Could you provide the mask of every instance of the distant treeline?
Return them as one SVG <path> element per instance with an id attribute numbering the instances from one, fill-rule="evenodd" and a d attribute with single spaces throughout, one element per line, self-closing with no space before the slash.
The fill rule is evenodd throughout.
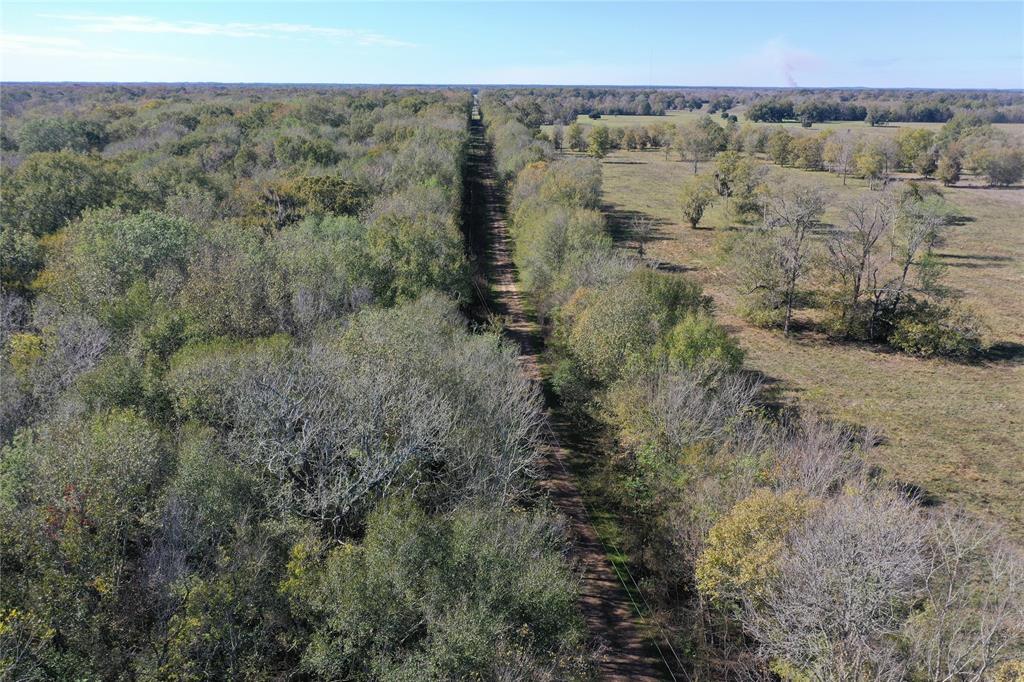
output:
<path id="1" fill-rule="evenodd" d="M 518 89 L 494 89 L 491 93 L 528 125 L 570 123 L 580 115 L 661 115 L 670 110 L 704 110 L 708 113 L 727 112 L 736 107 L 745 107 L 746 116 L 753 121 L 780 122 L 786 120 L 809 122 L 868 120 L 872 125 L 888 122 L 945 122 L 958 113 L 975 113 L 988 122 L 999 123 L 1024 122 L 1024 94 L 1017 92 L 970 90 L 827 89 L 661 88 L 622 88 L 538 87 Z"/>

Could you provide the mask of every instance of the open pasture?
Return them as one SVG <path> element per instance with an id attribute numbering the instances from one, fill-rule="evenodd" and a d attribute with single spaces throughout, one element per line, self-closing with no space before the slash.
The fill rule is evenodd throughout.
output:
<path id="1" fill-rule="evenodd" d="M 677 203 L 678 187 L 692 172 L 692 165 L 658 151 L 616 152 L 603 160 L 604 200 L 620 242 L 631 245 L 630 226 L 638 218 L 650 219 L 655 227 L 646 254 L 666 268 L 683 271 L 700 281 L 716 301 L 718 318 L 740 338 L 750 368 L 763 373 L 784 401 L 795 401 L 851 423 L 878 428 L 884 439 L 871 460 L 894 478 L 940 498 L 952 499 L 1006 522 L 1018 536 L 1024 531 L 1024 511 L 1019 502 L 1024 485 L 1024 364 L 1022 360 L 1024 329 L 1024 237 L 1020 217 L 1024 202 L 1024 189 L 986 189 L 968 176 L 962 186 L 944 189 L 946 197 L 959 208 L 963 218 L 937 252 L 946 268 L 945 280 L 984 320 L 993 350 L 989 361 L 967 365 L 904 356 L 873 345 L 835 343 L 812 331 L 787 337 L 749 325 L 736 314 L 739 295 L 736 279 L 722 248 L 732 234 L 720 202 L 711 208 L 696 231 L 684 223 Z M 825 222 L 840 223 L 839 205 L 871 190 L 863 179 L 849 178 L 845 187 L 836 175 L 773 166 L 771 171 L 826 186 L 833 198 Z M 710 170 L 713 164 L 705 163 L 700 171 Z M 807 320 L 809 311 L 797 311 Z"/>

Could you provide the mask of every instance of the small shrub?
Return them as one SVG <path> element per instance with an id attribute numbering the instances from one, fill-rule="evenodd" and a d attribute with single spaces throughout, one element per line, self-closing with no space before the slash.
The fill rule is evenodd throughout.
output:
<path id="1" fill-rule="evenodd" d="M 730 335 L 707 313 L 700 312 L 688 315 L 671 329 L 655 350 L 656 357 L 666 360 L 672 370 L 683 368 L 692 369 L 702 366 L 710 366 L 733 370 L 737 369 L 743 362 L 744 352 Z"/>
<path id="2" fill-rule="evenodd" d="M 689 177 L 684 183 L 680 195 L 680 202 L 683 216 L 692 228 L 696 229 L 707 208 L 711 206 L 717 196 L 712 180 L 706 176 L 697 175 Z"/>
<path id="3" fill-rule="evenodd" d="M 571 359 L 562 359 L 556 365 L 551 377 L 551 385 L 563 405 L 574 412 L 579 412 L 585 406 L 592 387 L 585 374 Z"/>
<path id="4" fill-rule="evenodd" d="M 962 169 L 960 159 L 954 156 L 947 156 L 943 155 L 938 161 L 936 173 L 938 179 L 942 182 L 944 186 L 951 186 L 956 184 L 960 180 Z"/>
<path id="5" fill-rule="evenodd" d="M 920 304 L 905 314 L 897 321 L 889 338 L 890 343 L 896 348 L 905 352 L 923 357 L 932 357 L 967 358 L 980 350 L 982 346 L 982 332 L 980 323 L 974 314 L 964 308 L 956 307 L 948 307 L 932 304 Z"/>
<path id="6" fill-rule="evenodd" d="M 1008 148 L 987 149 L 981 154 L 977 164 L 979 169 L 991 185 L 1000 186 L 1009 186 L 1020 182 L 1024 175 L 1024 150 Z"/>
<path id="7" fill-rule="evenodd" d="M 25 378 L 27 374 L 45 355 L 45 349 L 42 337 L 36 334 L 25 332 L 20 332 L 11 335 L 8 342 L 6 351 L 10 365 L 15 375 L 21 378 Z"/>

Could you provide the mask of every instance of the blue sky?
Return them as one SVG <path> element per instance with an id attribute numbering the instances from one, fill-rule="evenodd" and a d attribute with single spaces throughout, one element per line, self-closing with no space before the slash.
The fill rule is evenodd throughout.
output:
<path id="1" fill-rule="evenodd" d="M 799 2 L 566 2 L 463 2 L 365 3 L 283 2 L 74 3 L 4 2 L 0 22 L 0 76 L 3 80 L 387 83 L 527 83 L 564 84 L 1024 88 L 1024 1 L 1007 2 Z"/>

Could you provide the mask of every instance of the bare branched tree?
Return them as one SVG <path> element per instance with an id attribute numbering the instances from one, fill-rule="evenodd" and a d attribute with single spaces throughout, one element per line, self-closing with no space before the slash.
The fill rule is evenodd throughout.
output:
<path id="1" fill-rule="evenodd" d="M 703 441 L 719 443 L 730 442 L 745 452 L 752 453 L 768 446 L 769 436 L 764 424 L 758 417 L 755 403 L 762 387 L 759 381 L 737 374 L 717 375 L 710 370 L 702 369 L 695 371 L 666 373 L 659 376 L 652 382 L 651 406 L 652 412 L 660 422 L 660 427 L 672 448 L 681 451 Z"/>
<path id="2" fill-rule="evenodd" d="M 381 311 L 361 316 L 343 341 L 318 341 L 292 348 L 257 347 L 243 352 L 215 353 L 177 368 L 171 377 L 181 407 L 219 429 L 233 458 L 266 475 L 269 491 L 281 510 L 314 520 L 330 533 L 339 534 L 359 523 L 367 511 L 393 487 L 413 492 L 431 506 L 448 509 L 471 497 L 498 502 L 523 494 L 532 476 L 545 420 L 539 390 L 520 371 L 513 348 L 489 335 L 469 335 L 451 310 L 436 310 L 436 301 L 429 299 L 396 311 Z"/>
<path id="3" fill-rule="evenodd" d="M 890 255 L 900 269 L 898 275 L 885 285 L 889 295 L 889 308 L 893 311 L 897 310 L 910 288 L 910 274 L 915 264 L 921 270 L 921 257 L 926 254 L 930 254 L 932 249 L 941 242 L 944 228 L 948 226 L 950 221 L 947 209 L 938 198 L 929 198 L 923 201 L 905 200 L 900 207 L 898 218 L 893 223 L 891 230 L 891 244 Z"/>
<path id="4" fill-rule="evenodd" d="M 781 294 L 785 307 L 783 329 L 785 333 L 789 332 L 797 284 L 806 273 L 809 261 L 809 249 L 808 236 L 819 223 L 828 201 L 826 193 L 818 187 L 779 183 L 770 191 L 765 194 L 763 206 L 764 220 L 762 230 L 769 238 L 772 256 L 781 275 Z"/>
<path id="5" fill-rule="evenodd" d="M 939 510 L 931 521 L 932 547 L 920 614 L 908 621 L 905 630 L 906 640 L 910 643 L 912 660 L 926 679 L 940 681 L 963 680 L 973 682 L 986 679 L 994 666 L 1024 646 L 1024 555 L 994 528 L 976 519 L 954 511 Z"/>
<path id="6" fill-rule="evenodd" d="M 804 413 L 796 422 L 788 427 L 784 435 L 777 439 L 776 454 L 777 483 L 783 489 L 797 487 L 816 497 L 826 497 L 834 494 L 847 484 L 859 484 L 865 475 L 862 454 L 874 445 L 872 434 L 860 433 L 842 424 Z"/>
<path id="7" fill-rule="evenodd" d="M 652 239 L 654 226 L 652 221 L 648 218 L 642 215 L 637 215 L 631 220 L 630 231 L 637 244 L 637 254 L 640 259 L 644 259 L 646 244 Z"/>
<path id="8" fill-rule="evenodd" d="M 230 442 L 239 459 L 267 472 L 278 484 L 277 495 L 283 508 L 318 522 L 323 527 L 336 533 L 372 499 L 384 494 L 395 483 L 417 486 L 420 467 L 442 458 L 446 442 L 454 426 L 450 407 L 421 380 L 396 374 L 384 367 L 363 366 L 321 345 L 281 363 L 254 367 L 255 371 L 232 388 L 235 406 Z"/>
<path id="9" fill-rule="evenodd" d="M 887 494 L 846 494 L 827 505 L 789 538 L 788 548 L 780 561 L 778 578 L 771 583 L 763 601 L 746 603 L 744 621 L 747 630 L 757 638 L 766 656 L 786 661 L 813 680 L 901 680 L 906 672 L 906 657 L 899 654 L 896 638 L 919 595 L 928 573 L 927 530 L 910 502 Z"/>
<path id="10" fill-rule="evenodd" d="M 880 273 L 886 262 L 877 252 L 880 240 L 890 232 L 896 218 L 897 203 L 893 193 L 884 193 L 876 198 L 862 198 L 851 202 L 844 207 L 846 229 L 835 232 L 827 241 L 827 249 L 833 271 L 839 279 L 844 292 L 842 307 L 842 321 L 845 333 L 851 336 L 862 296 L 867 292 L 875 302 L 869 320 L 868 338 L 874 338 L 878 315 L 880 311 L 879 285 Z"/>

